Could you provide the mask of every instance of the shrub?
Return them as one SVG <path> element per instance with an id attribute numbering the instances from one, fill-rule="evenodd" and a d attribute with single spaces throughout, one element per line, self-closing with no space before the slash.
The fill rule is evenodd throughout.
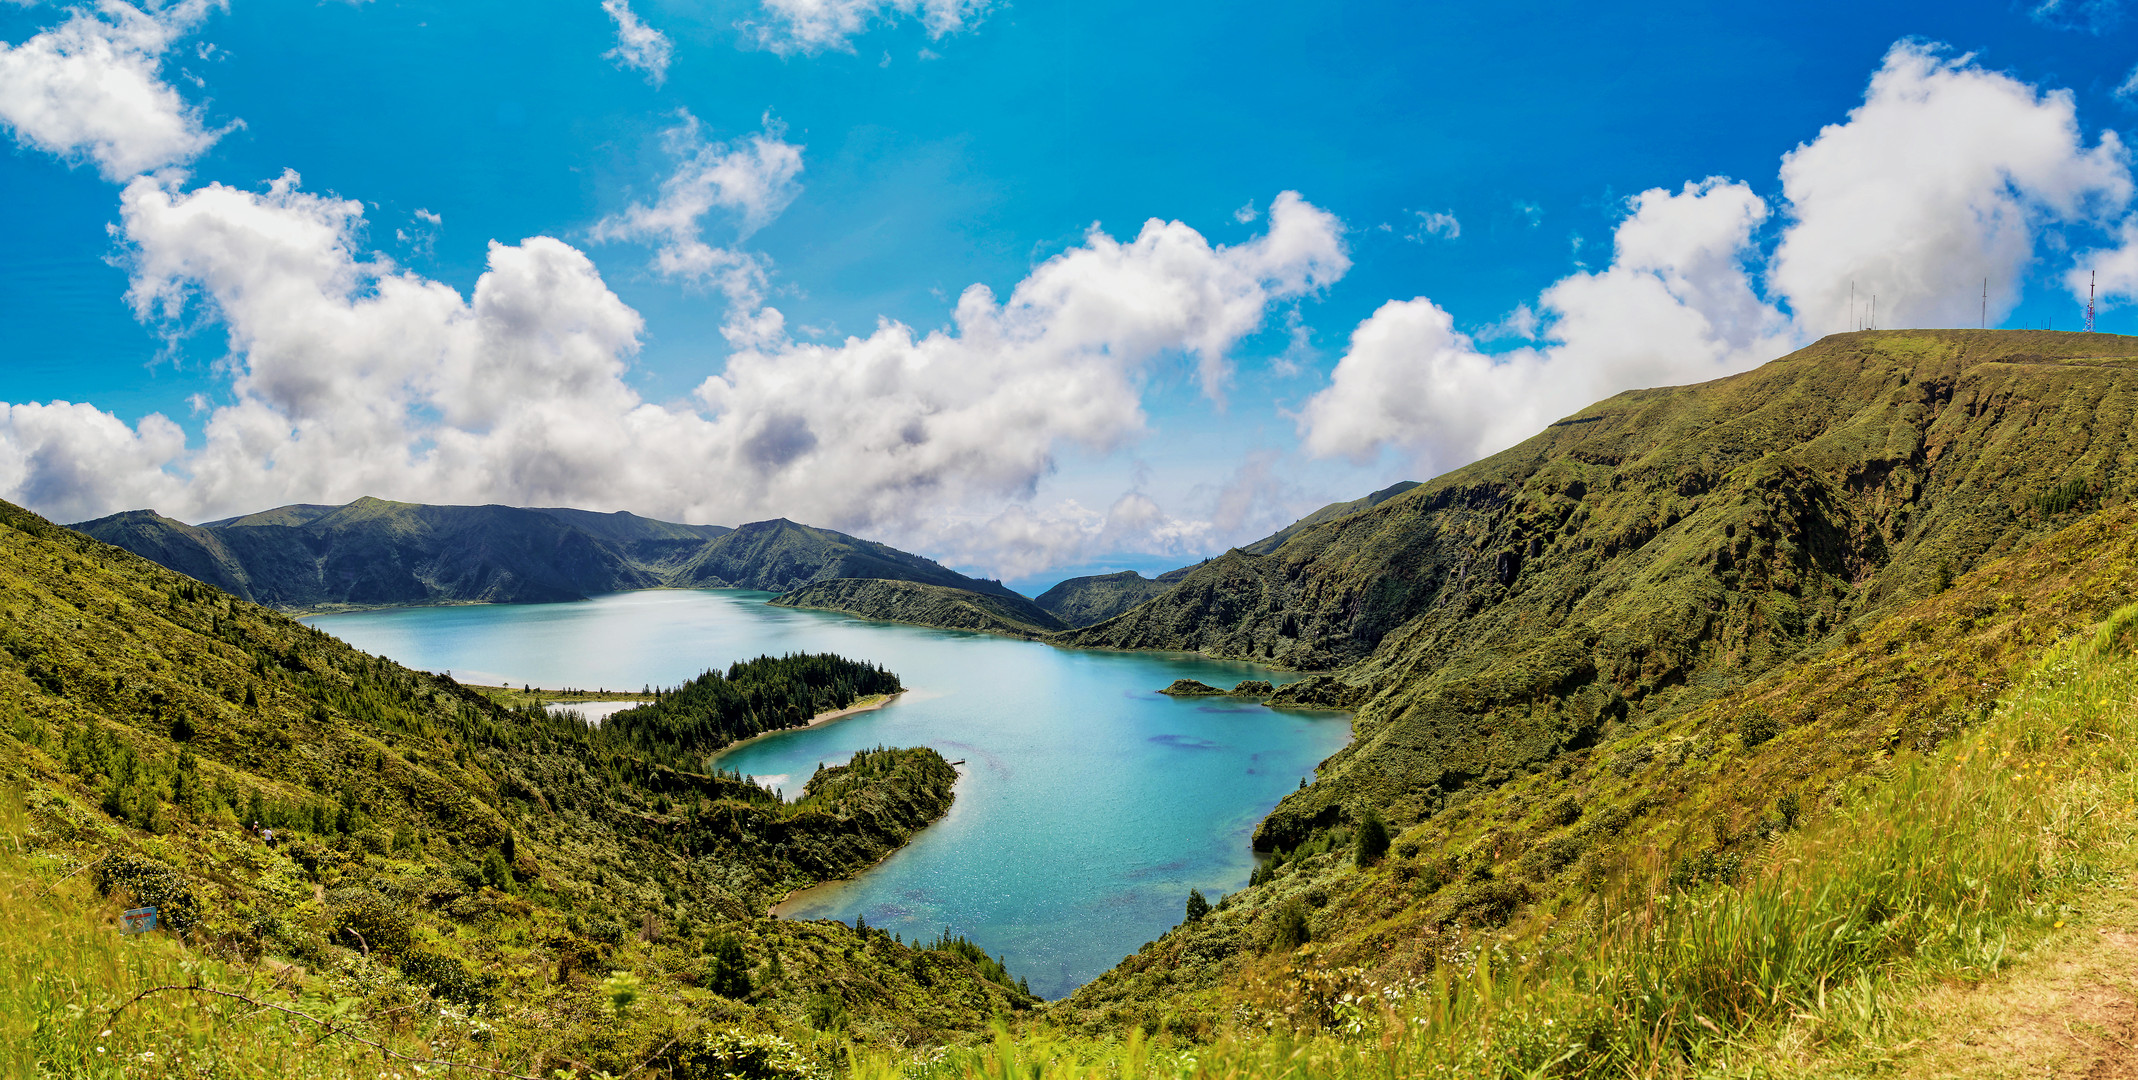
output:
<path id="1" fill-rule="evenodd" d="M 1737 728 L 1744 745 L 1749 748 L 1768 741 L 1780 733 L 1781 727 L 1779 723 L 1764 712 L 1755 711 L 1739 718 Z"/>
<path id="2" fill-rule="evenodd" d="M 674 1053 L 667 1071 L 676 1080 L 696 1080 L 702 1078 L 725 1080 L 812 1080 L 825 1074 L 790 1043 L 776 1035 L 723 1028 L 686 1045 Z"/>
<path id="3" fill-rule="evenodd" d="M 132 855 L 110 855 L 99 861 L 94 870 L 94 885 L 102 895 L 125 894 L 138 906 L 158 908 L 159 925 L 179 933 L 185 933 L 199 923 L 202 906 L 192 889 L 173 868 L 155 859 Z"/>
<path id="4" fill-rule="evenodd" d="M 332 915 L 330 938 L 336 944 L 391 958 L 408 955 L 412 942 L 409 919 L 401 909 L 379 893 L 363 888 L 338 889 L 327 898 Z"/>
<path id="5" fill-rule="evenodd" d="M 479 977 L 470 972 L 462 962 L 456 959 L 428 952 L 415 951 L 408 954 L 399 964 L 403 973 L 412 980 L 428 987 L 434 997 L 473 1006 L 487 1003 L 496 980 L 492 977 Z"/>
<path id="6" fill-rule="evenodd" d="M 1474 881 L 1461 889 L 1455 896 L 1449 912 L 1448 921 L 1459 921 L 1472 926 L 1493 927 L 1504 925 L 1521 905 L 1530 901 L 1531 895 L 1527 887 L 1520 882 L 1496 879 Z"/>
<path id="7" fill-rule="evenodd" d="M 1388 851 L 1390 839 L 1387 827 L 1375 808 L 1368 807 L 1363 811 L 1355 836 L 1355 865 L 1362 868 L 1376 864 Z"/>
<path id="8" fill-rule="evenodd" d="M 1296 949 L 1312 939 L 1305 906 L 1296 898 L 1286 901 L 1278 910 L 1271 940 L 1272 948 L 1279 951 L 1288 951 Z"/>
<path id="9" fill-rule="evenodd" d="M 831 1032 L 842 1030 L 847 1024 L 848 1012 L 843 1001 L 835 995 L 827 991 L 820 991 L 810 997 L 805 1007 L 805 1016 L 809 1024 L 817 1030 Z"/>

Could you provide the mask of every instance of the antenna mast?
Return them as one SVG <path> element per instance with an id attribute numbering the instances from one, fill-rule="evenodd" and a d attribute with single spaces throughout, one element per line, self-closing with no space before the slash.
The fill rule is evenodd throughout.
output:
<path id="1" fill-rule="evenodd" d="M 2086 311 L 2085 330 L 2089 334 L 2094 332 L 2095 314 L 2095 271 L 2089 271 L 2089 299 Z"/>
<path id="2" fill-rule="evenodd" d="M 1981 328 L 1986 330 L 1986 307 L 1987 277 L 1985 277 L 1983 286 L 1982 303 Z"/>

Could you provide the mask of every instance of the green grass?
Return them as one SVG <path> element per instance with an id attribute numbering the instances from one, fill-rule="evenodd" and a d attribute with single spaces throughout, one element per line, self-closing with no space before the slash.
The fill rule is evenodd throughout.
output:
<path id="1" fill-rule="evenodd" d="M 1786 1075 L 1859 1064 L 1867 1071 L 1896 1053 L 1905 1002 L 1926 989 L 1993 979 L 2022 946 L 2054 930 L 2133 867 L 2127 838 L 2138 823 L 2138 655 L 2138 604 L 2052 649 L 1975 730 L 1925 756 L 1902 751 L 1850 786 L 1800 831 L 1776 837 L 1734 884 L 1676 889 L 1660 859 L 1630 876 L 1585 917 L 1526 934 L 1471 933 L 1421 977 L 1379 981 L 1358 969 L 1317 964 L 1314 944 L 1252 972 L 1234 1019 L 1202 1046 L 1147 1044 L 1138 1028 L 1122 1043 L 1040 1031 L 965 1050 L 863 1059 L 857 1077 L 895 1077 L 1422 1077 Z"/>

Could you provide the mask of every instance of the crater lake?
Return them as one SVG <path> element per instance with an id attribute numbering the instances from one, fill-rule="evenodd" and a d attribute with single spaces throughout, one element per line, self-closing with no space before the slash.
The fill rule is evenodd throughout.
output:
<path id="1" fill-rule="evenodd" d="M 990 635 L 867 621 L 842 614 L 767 606 L 772 594 L 733 590 L 654 590 L 555 604 L 420 607 L 313 616 L 305 621 L 359 648 L 470 683 L 623 690 L 676 685 L 705 671 L 761 655 L 824 651 L 879 663 L 898 675 L 908 690 L 888 707 L 737 744 L 714 760 L 795 798 L 816 768 L 875 746 L 930 746 L 961 766 L 953 809 L 884 862 L 856 877 L 807 890 L 779 906 L 781 917 L 866 922 L 912 941 L 949 930 L 998 955 L 1042 997 L 1063 997 L 1179 922 L 1191 887 L 1212 899 L 1245 886 L 1254 862 L 1249 839 L 1257 821 L 1350 737 L 1350 717 L 1343 713 L 1275 710 L 1234 699 L 1172 699 L 1155 692 L 1182 677 L 1227 687 L 1244 678 L 1289 680 L 1267 668 L 1182 654 L 1074 650 Z"/>

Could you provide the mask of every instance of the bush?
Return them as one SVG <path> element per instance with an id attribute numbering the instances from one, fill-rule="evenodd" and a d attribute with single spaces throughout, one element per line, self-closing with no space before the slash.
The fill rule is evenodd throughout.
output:
<path id="1" fill-rule="evenodd" d="M 199 923 L 202 905 L 190 887 L 173 868 L 155 859 L 132 855 L 110 855 L 99 861 L 94 869 L 94 883 L 99 893 L 107 896 L 123 894 L 137 906 L 158 908 L 159 926 L 184 934 Z"/>
<path id="2" fill-rule="evenodd" d="M 723 1028 L 677 1050 L 668 1064 L 668 1074 L 676 1080 L 696 1080 L 702 1078 L 725 1080 L 812 1080 L 825 1074 L 790 1043 L 776 1035 Z"/>
<path id="3" fill-rule="evenodd" d="M 848 1019 L 848 1012 L 843 1001 L 830 992 L 820 991 L 810 997 L 805 1007 L 805 1016 L 810 1026 L 820 1031 L 833 1032 L 841 1030 L 845 1027 Z"/>
<path id="4" fill-rule="evenodd" d="M 400 963 L 401 970 L 408 978 L 427 987 L 434 997 L 473 1006 L 487 1003 L 496 980 L 492 977 L 479 977 L 470 972 L 462 962 L 453 958 L 426 952 L 412 951 Z"/>
<path id="5" fill-rule="evenodd" d="M 332 914 L 330 938 L 335 944 L 390 958 L 406 956 L 411 948 L 412 940 L 408 916 L 387 898 L 368 888 L 338 889 L 327 897 Z"/>
<path id="6" fill-rule="evenodd" d="M 1771 739 L 1780 733 L 1781 729 L 1779 722 L 1763 712 L 1753 712 L 1740 717 L 1738 724 L 1738 731 L 1745 747 L 1753 747 Z"/>
<path id="7" fill-rule="evenodd" d="M 1460 921 L 1468 925 L 1480 927 L 1497 927 L 1507 923 L 1517 909 L 1531 899 L 1530 890 L 1520 882 L 1493 879 L 1472 882 L 1457 893 L 1451 906 L 1448 921 Z"/>
<path id="8" fill-rule="evenodd" d="M 1296 949 L 1312 939 L 1305 907 L 1297 898 L 1286 901 L 1278 910 L 1271 941 L 1272 949 L 1280 951 L 1288 951 Z"/>
<path id="9" fill-rule="evenodd" d="M 1360 818 L 1355 837 L 1355 865 L 1362 868 L 1375 864 L 1386 854 L 1390 845 L 1390 837 L 1385 824 L 1375 808 L 1367 807 Z"/>

